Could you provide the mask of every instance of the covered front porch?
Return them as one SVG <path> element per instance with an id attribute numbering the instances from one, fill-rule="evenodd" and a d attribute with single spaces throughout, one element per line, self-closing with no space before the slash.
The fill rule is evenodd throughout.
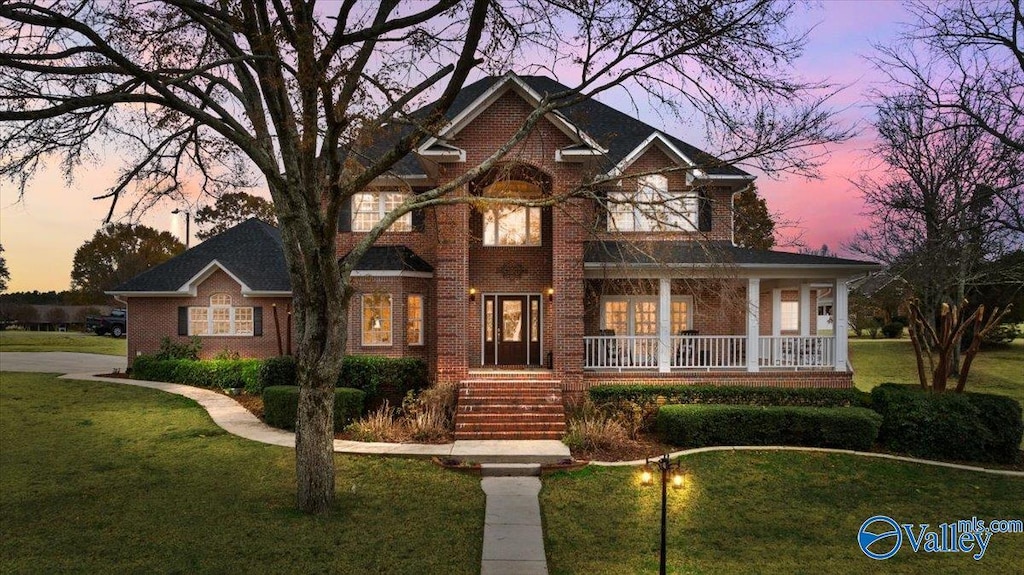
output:
<path id="1" fill-rule="evenodd" d="M 702 265 L 698 262 L 672 261 L 665 263 L 588 261 L 586 266 L 587 292 L 584 344 L 584 370 L 591 375 L 680 375 L 774 372 L 851 372 L 847 356 L 848 280 L 872 267 L 864 262 L 733 248 L 732 256 L 758 254 L 782 260 L 774 264 L 752 261 L 733 262 L 728 265 Z M 817 294 L 828 293 L 832 300 L 832 330 L 818 332 Z"/>

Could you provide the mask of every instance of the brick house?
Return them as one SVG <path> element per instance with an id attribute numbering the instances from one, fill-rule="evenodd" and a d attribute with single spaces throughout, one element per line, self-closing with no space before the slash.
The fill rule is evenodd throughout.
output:
<path id="1" fill-rule="evenodd" d="M 348 352 L 424 357 L 438 382 L 492 378 L 545 380 L 572 394 L 599 383 L 672 381 L 768 385 L 845 387 L 853 384 L 847 355 L 847 281 L 878 267 L 862 261 L 736 247 L 732 235 L 732 200 L 754 177 L 638 120 L 592 99 L 547 116 L 500 164 L 457 192 L 474 198 L 471 204 L 445 205 L 414 212 L 397 221 L 355 268 Z M 162 337 L 202 336 L 206 355 L 226 349 L 253 356 L 275 355 L 287 349 L 289 282 L 278 232 L 252 219 L 137 277 L 111 292 L 128 303 L 129 358 L 155 349 Z M 449 124 L 396 165 L 391 173 L 343 207 L 339 223 L 338 256 L 346 255 L 360 236 L 411 194 L 441 184 L 477 165 L 513 134 L 543 95 L 565 89 L 552 79 L 509 75 L 486 78 L 464 88 L 448 114 Z M 495 203 L 494 198 L 541 198 L 562 194 L 596 173 L 623 177 L 591 194 L 545 208 Z M 816 293 L 829 291 L 835 330 L 818 334 Z"/>

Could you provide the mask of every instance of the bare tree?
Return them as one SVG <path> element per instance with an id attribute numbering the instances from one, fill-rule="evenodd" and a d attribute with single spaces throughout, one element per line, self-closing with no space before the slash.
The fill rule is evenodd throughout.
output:
<path id="1" fill-rule="evenodd" d="M 928 0 L 908 0 L 907 6 L 916 19 L 894 45 L 881 47 L 879 61 L 885 64 L 890 80 L 898 87 L 919 92 L 921 96 L 936 113 L 953 112 L 963 120 L 979 127 L 1005 145 L 1024 153 L 1024 42 L 1024 14 L 1020 0 L 957 0 L 939 3 Z"/>
<path id="2" fill-rule="evenodd" d="M 109 190 L 112 216 L 120 199 L 133 198 L 130 214 L 167 198 L 184 201 L 183 180 L 191 179 L 210 194 L 253 184 L 253 174 L 266 181 L 280 225 L 293 289 L 300 395 L 296 452 L 298 507 L 312 513 L 327 513 L 334 496 L 332 397 L 345 348 L 352 268 L 385 230 L 411 210 L 473 200 L 458 190 L 503 159 L 547 114 L 618 86 L 649 96 L 681 114 L 697 114 L 725 161 L 753 164 L 770 171 L 812 172 L 821 159 L 816 145 L 846 136 L 833 128 L 825 100 L 829 87 L 796 79 L 790 69 L 805 40 L 786 26 L 795 4 L 769 0 L 713 0 L 661 3 L 623 1 L 497 0 L 411 2 L 346 0 L 329 6 L 295 0 L 105 2 L 55 0 L 0 3 L 0 173 L 24 186 L 46 157 L 58 156 L 69 175 L 101 144 L 115 144 L 128 155 L 123 171 Z M 517 132 L 488 158 L 438 187 L 415 194 L 380 220 L 340 262 L 336 253 L 337 218 L 343 202 L 387 172 L 422 139 L 437 132 L 460 89 L 475 70 L 534 72 L 569 67 L 575 80 L 565 91 L 545 94 Z M 558 203 L 604 182 L 582 181 L 543 203 Z M 388 134 L 388 146 L 368 152 Z"/>

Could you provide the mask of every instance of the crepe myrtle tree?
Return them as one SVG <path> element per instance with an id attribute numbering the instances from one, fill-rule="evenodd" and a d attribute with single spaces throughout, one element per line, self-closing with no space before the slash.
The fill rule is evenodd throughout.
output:
<path id="1" fill-rule="evenodd" d="M 766 0 L 705 0 L 661 3 L 596 0 L 359 1 L 241 0 L 85 1 L 0 2 L 0 173 L 25 188 L 45 160 L 57 158 L 69 176 L 101 146 L 116 147 L 125 166 L 102 197 L 110 199 L 109 217 L 127 217 L 167 199 L 185 200 L 184 181 L 212 195 L 262 182 L 270 192 L 280 227 L 293 291 L 300 398 L 296 439 L 297 503 L 302 511 L 328 513 L 334 496 L 332 394 L 345 350 L 354 265 L 391 225 L 411 210 L 471 201 L 460 189 L 504 159 L 546 115 L 586 98 L 619 88 L 677 115 L 701 118 L 718 157 L 771 171 L 812 172 L 821 160 L 820 145 L 849 135 L 834 126 L 826 101 L 832 87 L 798 79 L 791 72 L 805 39 L 788 25 L 795 3 Z M 381 176 L 426 137 L 438 133 L 455 98 L 472 73 L 547 73 L 568 82 L 568 90 L 545 94 L 512 137 L 481 162 L 445 184 L 416 193 L 383 217 L 340 262 L 336 252 L 337 219 L 343 202 Z M 504 202 L 550 205 L 590 193 L 601 180 L 577 181 L 555 197 Z"/>

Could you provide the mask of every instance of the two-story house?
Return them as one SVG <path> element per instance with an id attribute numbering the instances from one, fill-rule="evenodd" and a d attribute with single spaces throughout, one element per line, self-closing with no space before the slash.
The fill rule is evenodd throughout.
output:
<path id="1" fill-rule="evenodd" d="M 496 167 L 457 191 L 474 201 L 415 211 L 396 222 L 356 267 L 348 353 L 423 357 L 438 381 L 463 381 L 477 378 L 526 377 L 554 381 L 570 393 L 608 382 L 661 382 L 847 387 L 853 384 L 847 356 L 847 281 L 878 267 L 861 261 L 736 247 L 732 235 L 732 200 L 754 177 L 636 119 L 592 99 L 550 115 Z M 129 356 L 154 350 L 163 336 L 201 336 L 208 355 L 226 349 L 260 357 L 287 351 L 289 283 L 277 230 L 253 219 L 119 286 L 113 293 L 129 304 Z M 410 194 L 444 183 L 477 165 L 515 132 L 543 94 L 565 89 L 552 79 L 509 75 L 485 78 L 464 88 L 450 111 L 447 126 L 396 165 L 393 172 L 346 204 L 339 221 L 339 258 L 347 254 L 359 237 Z M 494 200 L 512 198 L 541 199 L 566 193 L 596 174 L 620 177 L 589 194 L 545 207 L 513 205 Z M 816 293 L 830 292 L 833 330 L 818 331 Z"/>

